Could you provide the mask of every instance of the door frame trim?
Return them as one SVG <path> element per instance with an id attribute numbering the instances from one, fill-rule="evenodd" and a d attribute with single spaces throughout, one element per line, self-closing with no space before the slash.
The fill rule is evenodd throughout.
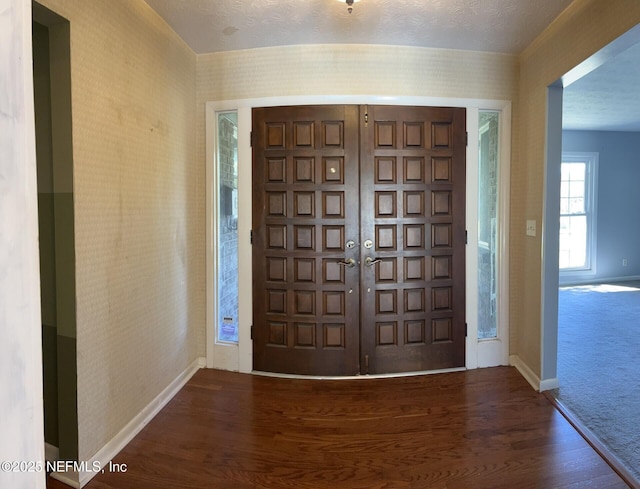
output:
<path id="1" fill-rule="evenodd" d="M 252 151 L 250 142 L 251 124 L 251 110 L 256 107 L 299 105 L 376 105 L 461 107 L 467 109 L 467 133 L 478 134 L 479 110 L 500 110 L 500 168 L 498 193 L 500 225 L 498 230 L 499 294 L 498 311 L 499 339 L 478 341 L 477 336 L 477 254 L 474 247 L 468 245 L 466 251 L 466 313 L 468 333 L 465 349 L 467 369 L 509 364 L 509 223 L 511 135 L 511 101 L 503 100 L 412 96 L 332 95 L 328 96 L 285 96 L 205 102 L 206 210 L 206 330 L 206 367 L 249 373 L 253 372 L 251 330 L 253 303 L 251 287 L 252 274 L 250 234 L 252 218 L 251 185 Z M 216 208 L 215 154 L 217 131 L 216 112 L 236 110 L 238 114 L 238 185 L 239 287 L 242 292 L 239 297 L 239 333 L 238 344 L 215 344 L 215 288 L 216 266 L 214 248 L 214 239 Z M 470 243 L 474 243 L 477 236 L 478 164 L 478 138 L 470 137 L 467 149 L 466 222 Z"/>

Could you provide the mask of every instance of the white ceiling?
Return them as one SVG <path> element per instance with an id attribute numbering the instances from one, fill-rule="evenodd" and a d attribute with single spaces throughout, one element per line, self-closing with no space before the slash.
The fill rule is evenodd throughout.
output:
<path id="1" fill-rule="evenodd" d="M 512 53 L 519 53 L 570 4 L 572 0 L 363 0 L 355 4 L 350 15 L 344 2 L 333 0 L 146 0 L 191 47 L 197 53 L 202 53 L 285 45 L 339 43 L 385 44 Z"/>
<path id="2" fill-rule="evenodd" d="M 634 131 L 640 131 L 640 42 L 619 54 L 592 72 L 565 88 L 563 92 L 563 128 L 577 130 Z"/>
<path id="3" fill-rule="evenodd" d="M 363 0 L 354 4 L 352 14 L 348 13 L 345 3 L 335 0 L 145 0 L 197 54 L 285 45 L 338 43 L 345 44 L 380 44 L 483 51 L 517 54 L 522 52 L 573 0 Z M 640 131 L 640 45 L 628 50 L 565 89 L 564 127 L 574 129 L 615 130 Z"/>

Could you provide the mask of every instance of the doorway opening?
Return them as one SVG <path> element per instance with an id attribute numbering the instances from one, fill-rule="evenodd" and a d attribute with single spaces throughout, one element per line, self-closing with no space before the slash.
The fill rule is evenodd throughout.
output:
<path id="1" fill-rule="evenodd" d="M 465 311 L 468 334 L 466 339 L 464 368 L 470 369 L 509 364 L 509 252 L 509 207 L 511 103 L 507 101 L 491 100 L 449 99 L 417 96 L 402 97 L 376 96 L 283 96 L 266 98 L 234 100 L 206 103 L 207 219 L 207 363 L 208 367 L 249 373 L 254 371 L 252 329 L 254 305 L 264 294 L 254 298 L 252 288 L 255 272 L 251 259 L 253 251 L 252 238 L 252 109 L 259 107 L 272 107 L 340 104 L 357 104 L 465 108 L 467 116 L 468 144 L 466 148 L 466 218 L 469 244 L 465 250 L 466 272 Z M 216 180 L 218 162 L 218 119 L 224 112 L 237 114 L 237 156 L 238 160 L 237 219 L 238 287 L 238 343 L 221 342 L 216 339 L 216 324 L 220 312 L 215 308 L 216 286 L 220 271 L 216 256 L 217 231 L 215 226 L 220 226 L 220 182 Z M 494 114 L 490 117 L 498 126 L 499 138 L 491 138 L 497 158 L 484 168 L 497 173 L 486 180 L 499 188 L 494 189 L 496 222 L 495 274 L 497 337 L 479 337 L 479 322 L 487 316 L 479 314 L 479 302 L 484 300 L 478 289 L 481 264 L 479 258 L 478 210 L 479 194 L 488 190 L 479 183 L 480 131 L 480 117 L 485 112 Z"/>
<path id="2" fill-rule="evenodd" d="M 638 111 L 628 109 L 631 102 L 619 98 L 627 91 L 602 82 L 613 65 L 635 66 L 640 52 L 640 28 L 635 27 L 575 68 L 550 88 L 548 101 L 545 221 L 544 257 L 543 302 L 543 360 L 541 390 L 551 389 L 561 408 L 628 482 L 639 479 L 637 451 L 625 447 L 636 447 L 638 443 L 635 427 L 640 398 L 629 393 L 628 385 L 636 381 L 638 374 L 633 358 L 637 349 L 637 335 L 626 336 L 637 322 L 636 306 L 638 272 L 629 266 L 634 262 L 635 227 L 629 224 L 628 213 L 638 202 L 633 184 L 637 171 L 634 163 L 637 152 Z M 599 95 L 599 102 L 613 108 L 620 102 L 625 110 L 612 110 L 622 116 L 616 120 L 599 111 L 597 119 L 584 114 L 578 115 L 581 107 L 576 104 L 578 89 L 586 86 L 612 94 L 615 98 Z M 613 69 L 615 82 L 626 79 L 619 70 Z M 575 226 L 566 223 L 570 219 L 575 221 Z M 637 77 L 631 86 L 637 87 Z"/>
<path id="3" fill-rule="evenodd" d="M 48 460 L 78 460 L 78 447 L 76 335 L 74 214 L 73 199 L 73 165 L 71 109 L 70 30 L 68 21 L 35 2 L 33 8 L 33 39 L 34 87 L 39 226 L 43 356 L 45 451 Z"/>

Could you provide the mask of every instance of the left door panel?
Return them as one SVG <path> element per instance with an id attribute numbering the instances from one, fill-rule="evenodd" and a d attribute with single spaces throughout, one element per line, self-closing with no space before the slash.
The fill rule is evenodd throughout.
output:
<path id="1" fill-rule="evenodd" d="M 253 318 L 254 370 L 312 375 L 354 375 L 359 373 L 359 142 L 357 106 L 262 107 L 253 111 L 253 286 L 254 308 Z"/>

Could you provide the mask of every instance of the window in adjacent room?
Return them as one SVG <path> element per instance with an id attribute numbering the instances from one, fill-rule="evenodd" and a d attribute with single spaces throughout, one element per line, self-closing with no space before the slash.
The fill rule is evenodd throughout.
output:
<path id="1" fill-rule="evenodd" d="M 596 204 L 596 185 L 598 153 L 563 153 L 561 168 L 559 266 L 561 272 L 595 272 L 595 254 Z"/>

